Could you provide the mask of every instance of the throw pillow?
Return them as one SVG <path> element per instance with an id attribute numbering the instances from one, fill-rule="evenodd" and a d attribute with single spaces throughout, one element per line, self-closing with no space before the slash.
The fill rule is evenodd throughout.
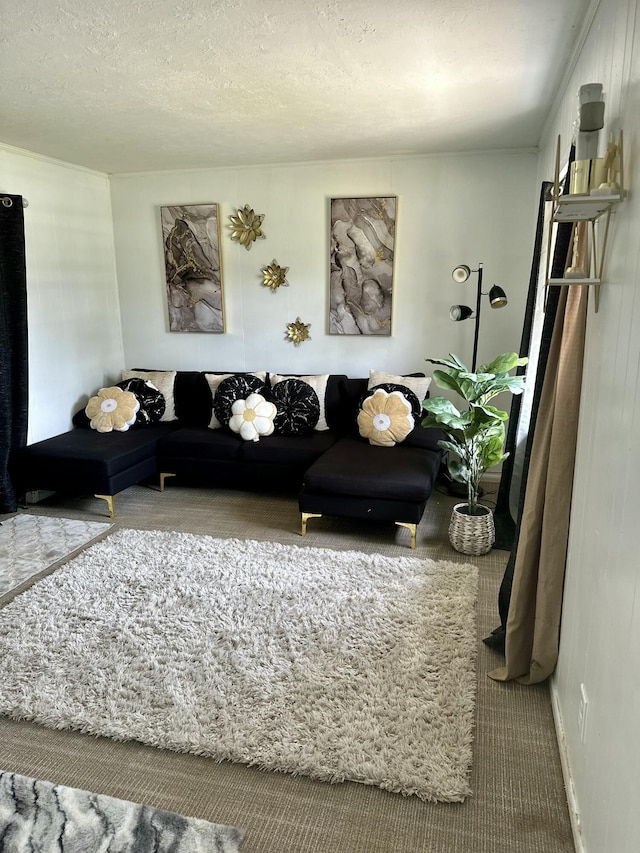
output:
<path id="1" fill-rule="evenodd" d="M 151 382 L 163 395 L 165 403 L 165 409 L 164 413 L 161 417 L 161 422 L 173 421 L 177 419 L 175 410 L 174 391 L 174 386 L 176 375 L 176 371 L 157 371 L 135 370 L 123 370 L 121 377 L 122 381 L 134 378 L 139 378 Z"/>
<path id="2" fill-rule="evenodd" d="M 220 428 L 222 425 L 216 416 L 213 406 L 217 391 L 222 381 L 235 375 L 250 375 L 261 379 L 264 384 L 266 381 L 266 371 L 257 371 L 246 374 L 223 373 L 219 374 L 209 373 L 204 374 L 207 382 L 211 391 L 212 403 L 211 419 L 208 425 L 210 429 Z"/>
<path id="3" fill-rule="evenodd" d="M 415 393 L 407 387 L 402 384 L 390 383 L 383 383 L 368 390 L 366 395 L 364 395 L 360 401 L 359 408 L 362 409 L 362 404 L 366 398 L 370 396 L 375 390 L 381 389 L 389 393 L 397 391 L 404 395 L 411 406 L 411 412 L 414 418 L 419 421 L 422 416 L 422 408 L 421 403 Z"/>
<path id="4" fill-rule="evenodd" d="M 136 415 L 135 421 L 136 425 L 146 425 L 160 421 L 165 411 L 166 406 L 163 394 L 149 381 L 143 379 L 131 378 L 115 384 L 123 390 L 133 393 L 139 403 L 139 409 Z"/>
<path id="5" fill-rule="evenodd" d="M 140 404 L 133 393 L 123 390 L 116 386 L 99 389 L 97 394 L 88 401 L 85 412 L 90 421 L 90 426 L 99 432 L 106 433 L 114 430 L 124 432 L 135 422 L 137 412 Z"/>
<path id="6" fill-rule="evenodd" d="M 274 432 L 274 419 L 276 412 L 275 404 L 266 400 L 261 394 L 252 393 L 245 399 L 237 399 L 231 406 L 231 416 L 229 422 L 229 426 L 232 431 L 239 434 L 244 441 L 258 441 L 261 436 L 268 436 Z"/>
<path id="7" fill-rule="evenodd" d="M 320 415 L 320 406 L 317 393 L 308 383 L 296 378 L 282 380 L 272 387 L 270 394 L 270 398 L 275 404 L 277 412 L 274 419 L 274 430 L 276 434 L 288 436 L 304 435 L 314 430 Z"/>
<path id="8" fill-rule="evenodd" d="M 431 381 L 431 377 L 419 376 L 402 376 L 378 371 L 370 370 L 369 377 L 368 388 L 371 389 L 379 385 L 387 383 L 392 383 L 404 386 L 410 389 L 417 397 L 420 403 L 426 398 Z"/>
<path id="9" fill-rule="evenodd" d="M 329 427 L 326 418 L 325 398 L 329 374 L 317 375 L 302 375 L 297 377 L 275 374 L 270 374 L 270 380 L 272 387 L 285 380 L 292 378 L 296 378 L 310 385 L 316 393 L 318 397 L 320 409 L 320 415 L 317 423 L 315 429 L 319 431 L 329 430 Z"/>
<path id="10" fill-rule="evenodd" d="M 221 426 L 228 426 L 232 415 L 232 404 L 238 400 L 245 400 L 252 393 L 257 393 L 266 396 L 267 390 L 264 382 L 259 378 L 250 374 L 234 374 L 222 380 L 218 386 L 213 403 L 214 415 Z"/>
<path id="11" fill-rule="evenodd" d="M 404 440 L 414 428 L 414 419 L 411 413 L 411 404 L 401 392 L 395 391 L 389 393 L 382 389 L 378 389 L 364 400 L 357 419 L 360 435 L 368 439 L 370 444 L 390 447 Z"/>

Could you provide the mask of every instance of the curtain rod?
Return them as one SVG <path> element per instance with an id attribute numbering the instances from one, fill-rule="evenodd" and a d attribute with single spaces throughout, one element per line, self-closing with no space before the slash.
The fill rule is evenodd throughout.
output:
<path id="1" fill-rule="evenodd" d="M 3 196 L 0 200 L 3 206 L 7 207 L 11 207 L 13 204 L 13 200 L 7 196 Z M 29 203 L 27 199 L 23 197 L 22 200 L 22 204 L 24 208 L 28 207 Z"/>

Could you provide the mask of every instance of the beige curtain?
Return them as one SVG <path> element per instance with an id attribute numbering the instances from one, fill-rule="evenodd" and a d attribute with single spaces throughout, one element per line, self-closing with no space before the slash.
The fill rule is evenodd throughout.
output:
<path id="1" fill-rule="evenodd" d="M 503 681 L 517 679 L 522 683 L 531 684 L 543 681 L 552 673 L 557 662 L 561 611 L 571 503 L 581 386 L 588 297 L 588 287 L 575 285 L 561 289 L 536 423 L 514 571 L 514 577 L 506 629 L 505 665 L 489 673 L 490 678 Z"/>

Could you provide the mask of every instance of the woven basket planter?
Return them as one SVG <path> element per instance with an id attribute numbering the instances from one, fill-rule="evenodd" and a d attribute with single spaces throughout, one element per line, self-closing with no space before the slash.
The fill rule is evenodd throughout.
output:
<path id="1" fill-rule="evenodd" d="M 470 555 L 481 555 L 489 552 L 495 539 L 494 521 L 492 511 L 486 506 L 478 505 L 478 509 L 485 510 L 483 515 L 470 515 L 463 511 L 468 507 L 467 502 L 456 504 L 453 508 L 449 528 L 449 539 L 451 544 L 456 551 Z"/>

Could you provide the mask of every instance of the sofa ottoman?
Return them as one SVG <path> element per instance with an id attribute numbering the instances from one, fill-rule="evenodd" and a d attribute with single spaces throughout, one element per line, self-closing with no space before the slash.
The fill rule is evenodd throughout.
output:
<path id="1" fill-rule="evenodd" d="M 436 443 L 439 436 L 421 435 L 431 432 L 417 427 L 419 437 L 411 444 L 402 444 L 391 447 L 374 446 L 358 437 L 346 436 L 334 444 L 306 471 L 299 497 L 299 507 L 302 517 L 302 536 L 306 534 L 307 519 L 327 514 L 380 521 L 390 521 L 411 531 L 411 548 L 416 548 L 416 527 L 422 516 L 439 470 L 442 453 Z"/>

